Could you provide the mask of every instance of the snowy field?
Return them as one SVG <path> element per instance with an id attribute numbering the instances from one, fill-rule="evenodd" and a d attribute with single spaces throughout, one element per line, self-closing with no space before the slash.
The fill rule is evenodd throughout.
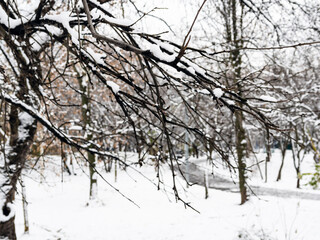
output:
<path id="1" fill-rule="evenodd" d="M 142 171 L 143 176 L 132 169 L 126 171 L 118 171 L 116 183 L 114 172 L 106 173 L 101 169 L 102 176 L 126 196 L 135 202 L 134 204 L 123 197 L 100 178 L 98 180 L 98 200 L 88 202 L 89 188 L 89 180 L 85 173 L 78 166 L 76 170 L 77 176 L 70 176 L 65 173 L 61 176 L 60 157 L 51 157 L 46 163 L 46 170 L 28 171 L 25 177 L 29 213 L 30 229 L 30 234 L 23 234 L 23 218 L 21 197 L 19 193 L 16 200 L 17 210 L 16 222 L 18 239 L 25 240 L 103 240 L 107 239 L 118 240 L 183 240 L 192 240 L 196 239 L 207 240 L 217 239 L 226 240 L 244 239 L 249 240 L 294 240 L 313 240 L 320 239 L 320 201 L 309 200 L 294 198 L 282 198 L 274 196 L 251 197 L 249 202 L 242 206 L 239 205 L 240 199 L 239 193 L 232 193 L 209 189 L 209 199 L 204 199 L 205 192 L 203 187 L 195 185 L 187 189 L 182 179 L 178 178 L 177 184 L 180 189 L 180 196 L 194 207 L 200 214 L 189 208 L 185 209 L 183 203 L 175 201 L 172 191 L 171 173 L 164 167 L 161 172 L 166 185 L 165 190 L 157 191 L 157 180 L 154 166 L 146 166 L 138 170 Z M 280 164 L 279 153 L 276 151 L 269 167 L 269 179 L 268 186 L 280 189 L 295 189 L 295 173 L 288 153 L 283 172 L 283 181 L 279 183 L 275 182 L 277 170 Z M 302 164 L 302 168 L 310 169 L 312 165 L 312 158 L 308 157 Z M 265 185 L 254 173 L 251 181 L 257 185 Z M 303 181 L 302 187 L 308 189 L 299 191 L 309 191 L 317 192 L 305 186 Z"/>

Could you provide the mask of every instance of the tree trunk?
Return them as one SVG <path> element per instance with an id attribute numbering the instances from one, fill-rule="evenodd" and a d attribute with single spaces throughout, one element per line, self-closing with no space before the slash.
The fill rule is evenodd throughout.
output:
<path id="1" fill-rule="evenodd" d="M 235 49 L 229 53 L 229 58 L 226 66 L 230 68 L 231 75 L 228 74 L 229 70 L 226 74 L 226 82 L 228 79 L 232 79 L 233 84 L 232 86 L 237 94 L 241 97 L 243 95 L 242 78 L 241 80 L 242 72 L 241 66 L 242 64 L 242 54 L 240 50 L 243 46 L 243 20 L 244 14 L 243 7 L 243 1 L 232 0 L 226 1 L 221 10 L 225 21 L 226 41 L 229 45 L 230 49 Z M 246 134 L 244 130 L 244 116 L 242 110 L 235 110 L 235 127 L 234 125 L 235 132 L 235 140 L 236 150 L 238 165 L 239 183 L 241 198 L 241 204 L 245 203 L 248 198 L 246 183 L 246 150 L 247 146 L 246 139 Z M 243 105 L 241 102 L 237 102 L 237 108 L 242 109 Z M 229 85 L 228 81 L 226 85 Z"/>
<path id="2" fill-rule="evenodd" d="M 10 126 L 10 146 L 6 146 L 9 150 L 4 159 L 4 164 L 0 168 L 0 174 L 5 181 L 0 182 L 0 239 L 5 238 L 3 239 L 15 240 L 16 238 L 14 221 L 15 217 L 15 213 L 13 204 L 17 182 L 26 161 L 27 155 L 29 153 L 33 138 L 36 132 L 36 120 L 26 113 L 24 112 L 19 112 L 15 106 L 11 106 L 10 118 L 9 122 Z"/>
<path id="3" fill-rule="evenodd" d="M 300 188 L 300 183 L 301 173 L 300 171 L 301 163 L 306 153 L 304 145 L 300 144 L 299 143 L 299 134 L 297 126 L 294 126 L 294 139 L 291 139 L 292 148 L 293 160 L 294 165 L 297 175 L 297 182 L 296 187 L 299 188 Z M 300 155 L 303 154 L 302 156 Z"/>
<path id="4" fill-rule="evenodd" d="M 300 188 L 300 176 L 301 172 L 300 174 L 300 169 L 297 169 L 297 183 L 296 188 L 300 189 L 298 188 Z"/>
<path id="5" fill-rule="evenodd" d="M 246 163 L 245 159 L 246 155 L 246 151 L 245 132 L 243 126 L 242 112 L 236 112 L 235 133 L 236 131 L 236 147 L 237 153 L 239 180 L 239 185 L 241 197 L 241 204 L 244 204 L 247 200 L 248 199 L 246 183 Z"/>
<path id="6" fill-rule="evenodd" d="M 14 216 L 9 219 L 9 220 L 4 222 L 0 222 L 0 239 L 16 240 L 15 226 L 14 222 L 15 218 Z M 5 214 L 5 210 L 3 209 L 2 208 L 3 214 Z"/>
<path id="7" fill-rule="evenodd" d="M 29 226 L 28 209 L 28 204 L 26 194 L 26 190 L 23 178 L 21 175 L 20 180 L 21 189 L 22 201 L 23 208 L 24 224 L 24 234 L 29 233 Z"/>
<path id="8" fill-rule="evenodd" d="M 237 15 L 237 0 L 231 0 L 230 2 L 231 22 L 229 27 L 227 27 L 227 39 L 231 46 L 237 50 L 230 52 L 230 58 L 233 74 L 234 76 L 233 81 L 235 85 L 237 92 L 241 97 L 242 93 L 241 70 L 242 57 L 241 53 L 238 49 L 242 48 L 243 44 L 242 34 L 243 26 L 242 22 L 243 20 L 243 7 L 240 3 L 240 16 Z M 248 199 L 247 189 L 246 184 L 246 149 L 247 145 L 246 140 L 246 134 L 243 126 L 244 118 L 243 112 L 239 110 L 235 112 L 235 125 L 236 147 L 238 161 L 239 185 L 241 197 L 241 204 L 244 204 Z M 240 109 L 242 108 L 242 103 L 237 104 Z"/>
<path id="9" fill-rule="evenodd" d="M 280 167 L 278 173 L 277 180 L 275 181 L 280 181 L 281 179 L 282 171 L 284 164 L 284 156 L 282 156 L 282 159 Z"/>
<path id="10" fill-rule="evenodd" d="M 96 165 L 95 158 L 94 154 L 88 152 L 89 170 L 90 174 L 90 199 L 96 199 L 97 195 L 97 176 L 95 168 Z"/>
<path id="11" fill-rule="evenodd" d="M 93 136 L 92 131 L 91 133 L 90 128 L 92 124 L 91 118 L 90 99 L 90 93 L 88 77 L 84 71 L 81 76 L 80 74 L 76 67 L 74 67 L 75 71 L 77 72 L 78 80 L 79 85 L 81 93 L 81 107 L 83 127 L 85 137 L 88 142 L 92 140 Z M 89 195 L 89 199 L 96 199 L 97 195 L 97 179 L 96 168 L 95 170 L 96 164 L 95 155 L 89 152 L 87 152 L 87 158 L 89 165 L 89 174 L 90 180 Z M 94 146 L 90 146 L 88 147 L 92 147 Z"/>
<path id="12" fill-rule="evenodd" d="M 284 163 L 287 147 L 288 142 L 285 139 L 284 141 L 280 140 L 280 144 L 281 150 L 282 159 L 280 167 L 278 173 L 277 180 L 275 181 L 279 181 L 281 180 L 283 165 L 284 167 Z"/>
<path id="13" fill-rule="evenodd" d="M 266 143 L 265 144 L 266 148 L 266 152 L 265 169 L 265 182 L 267 182 L 268 176 L 268 170 L 267 165 L 268 167 L 268 162 L 270 162 L 271 156 L 271 146 L 270 133 L 268 127 L 266 127 L 266 140 L 265 138 Z"/>

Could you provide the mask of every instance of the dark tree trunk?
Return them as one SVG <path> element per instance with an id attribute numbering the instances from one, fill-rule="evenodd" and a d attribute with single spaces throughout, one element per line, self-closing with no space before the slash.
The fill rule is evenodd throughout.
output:
<path id="1" fill-rule="evenodd" d="M 268 128 L 266 125 L 266 137 L 265 141 L 266 152 L 265 169 L 265 182 L 267 182 L 268 176 L 268 162 L 270 162 L 271 156 L 271 146 L 270 133 Z"/>
<path id="2" fill-rule="evenodd" d="M 278 174 L 277 179 L 276 181 L 280 181 L 281 180 L 283 165 L 284 167 L 284 161 L 285 157 L 283 156 L 282 155 L 282 159 Z"/>
<path id="3" fill-rule="evenodd" d="M 281 150 L 282 159 L 280 167 L 278 173 L 277 180 L 275 181 L 279 181 L 281 180 L 283 165 L 284 167 L 284 162 L 287 148 L 288 142 L 287 140 L 280 140 L 280 144 Z"/>
<path id="4" fill-rule="evenodd" d="M 242 57 L 241 53 L 238 49 L 242 48 L 243 44 L 242 34 L 243 28 L 243 7 L 241 2 L 238 6 L 236 0 L 230 0 L 230 6 L 231 22 L 226 24 L 227 26 L 227 34 L 228 42 L 237 50 L 230 52 L 230 59 L 234 77 L 233 81 L 236 87 L 236 90 L 240 97 L 242 94 L 241 71 Z M 235 127 L 236 147 L 238 162 L 239 183 L 241 198 L 241 204 L 243 204 L 248 200 L 248 196 L 246 184 L 246 170 L 246 148 L 247 150 L 246 134 L 243 126 L 244 124 L 244 117 L 243 112 L 239 111 L 235 111 Z M 241 102 L 237 104 L 240 109 L 243 107 Z M 237 11 L 240 11 L 240 15 L 238 15 Z"/>
<path id="5" fill-rule="evenodd" d="M 297 179 L 297 183 L 296 188 L 298 188 L 299 190 L 300 186 L 300 169 L 298 169 L 297 172 L 297 177 L 298 175 Z"/>
<path id="6" fill-rule="evenodd" d="M 15 217 L 13 217 L 8 220 L 9 221 L 4 222 L 0 222 L 0 239 L 4 238 L 5 239 L 14 240 L 18 239 L 16 238 L 15 227 L 15 222 L 14 224 Z M 3 210 L 2 209 L 3 213 L 5 212 L 4 208 Z"/>
<path id="7" fill-rule="evenodd" d="M 0 239 L 2 238 L 12 240 L 16 240 L 15 228 L 14 224 L 15 214 L 11 207 L 15 198 L 15 192 L 18 179 L 25 164 L 27 156 L 30 150 L 31 145 L 33 141 L 33 138 L 36 132 L 36 120 L 29 115 L 25 113 L 19 112 L 15 106 L 11 106 L 10 118 L 9 122 L 11 135 L 10 136 L 10 146 L 11 148 L 4 160 L 4 166 L 1 166 L 0 170 L 2 175 L 4 176 L 5 181 L 0 183 L 0 198 L 4 199 L 4 203 L 0 203 L 2 219 L 6 219 L 4 221 L 0 221 Z M 21 114 L 23 114 L 28 120 L 21 120 Z"/>
<path id="8" fill-rule="evenodd" d="M 37 121 L 27 113 L 20 110 L 14 103 L 16 101 L 20 101 L 36 109 L 39 107 L 35 95 L 39 95 L 39 80 L 42 79 L 41 67 L 38 61 L 30 62 L 26 61 L 26 57 L 29 59 L 36 59 L 39 57 L 39 53 L 36 54 L 28 48 L 28 44 L 24 41 L 21 41 L 18 45 L 16 40 L 13 41 L 11 34 L 4 34 L 4 39 L 14 55 L 19 67 L 19 75 L 16 75 L 16 80 L 18 84 L 16 91 L 12 94 L 14 99 L 10 105 L 9 122 L 10 129 L 8 134 L 10 137 L 9 142 L 9 146 L 5 145 L 3 166 L 0 162 L 0 174 L 4 180 L 0 182 L 0 199 L 5 201 L 0 201 L 0 213 L 2 221 L 0 221 L 0 239 L 5 238 L 3 239 L 15 240 L 16 238 L 14 222 L 15 214 L 11 207 L 15 198 L 15 194 L 17 182 L 25 165 L 27 157 L 30 151 L 37 128 Z"/>

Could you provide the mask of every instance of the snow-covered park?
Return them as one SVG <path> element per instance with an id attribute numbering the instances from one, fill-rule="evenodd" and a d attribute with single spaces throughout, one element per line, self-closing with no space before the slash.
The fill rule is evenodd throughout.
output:
<path id="1" fill-rule="evenodd" d="M 320 198 L 320 192 L 312 189 L 306 185 L 307 180 L 303 178 L 302 189 L 295 189 L 296 176 L 291 157 L 290 152 L 285 160 L 282 181 L 275 182 L 280 164 L 280 152 L 276 150 L 269 164 L 269 181 L 265 184 L 256 171 L 250 178 L 250 183 L 257 186 L 273 188 L 275 193 L 269 195 L 255 196 L 251 194 L 249 201 L 243 205 L 239 205 L 240 199 L 239 193 L 209 189 L 209 198 L 205 200 L 205 190 L 203 186 L 195 185 L 187 188 L 184 180 L 178 176 L 179 193 L 182 199 L 191 204 L 195 210 L 185 206 L 181 201 L 176 202 L 172 189 L 172 178 L 170 170 L 166 167 L 161 167 L 161 178 L 164 183 L 157 191 L 157 180 L 155 168 L 150 161 L 150 166 L 127 168 L 126 171 L 118 169 L 116 180 L 114 169 L 109 173 L 104 172 L 103 163 L 99 164 L 99 171 L 105 180 L 134 202 L 131 202 L 109 186 L 102 178 L 98 176 L 98 197 L 94 200 L 88 199 L 89 180 L 86 166 L 74 165 L 76 175 L 61 174 L 60 156 L 48 157 L 38 163 L 38 167 L 34 170 L 28 170 L 24 172 L 27 197 L 30 227 L 29 235 L 23 233 L 24 225 L 21 194 L 17 194 L 16 205 L 16 225 L 18 238 L 25 240 L 55 240 L 59 239 L 68 240 L 86 240 L 93 239 L 97 240 L 112 239 L 127 240 L 142 239 L 153 239 L 157 240 L 172 239 L 190 240 L 199 239 L 207 240 L 214 239 L 234 240 L 238 239 L 255 240 L 315 240 L 320 234 L 319 224 Z M 302 173 L 312 170 L 313 160 L 310 154 L 302 164 Z M 293 196 L 279 197 L 276 193 L 288 190 L 296 192 L 302 197 Z M 312 193 L 318 196 L 318 200 L 303 199 L 305 193 Z M 228 179 L 228 171 L 222 167 L 217 172 Z M 136 155 L 128 153 L 130 162 Z M 199 168 L 204 169 L 205 164 L 199 163 Z M 257 156 L 264 158 L 264 152 Z M 194 162 L 200 161 L 193 158 Z M 41 169 L 44 164 L 45 168 Z"/>
<path id="2" fill-rule="evenodd" d="M 0 0 L 0 240 L 97 240 L 101 239 L 124 240 L 163 240 L 207 240 L 319 240 L 320 176 L 320 0 L 191 0 Z"/>

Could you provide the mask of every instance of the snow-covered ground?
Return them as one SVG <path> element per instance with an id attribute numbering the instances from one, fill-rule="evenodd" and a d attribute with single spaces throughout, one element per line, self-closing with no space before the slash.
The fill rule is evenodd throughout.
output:
<path id="1" fill-rule="evenodd" d="M 183 180 L 179 178 L 177 184 L 180 189 L 180 196 L 194 207 L 200 214 L 189 208 L 185 209 L 184 205 L 180 202 L 176 202 L 172 190 L 171 172 L 166 168 L 162 168 L 161 175 L 166 184 L 165 190 L 157 191 L 157 187 L 149 181 L 150 179 L 157 185 L 156 173 L 154 166 L 146 166 L 137 169 L 141 171 L 144 176 L 129 168 L 125 171 L 118 171 L 116 183 L 114 173 L 104 173 L 101 166 L 101 173 L 106 180 L 121 191 L 124 195 L 133 200 L 134 204 L 123 197 L 100 178 L 98 180 L 99 191 L 97 200 L 88 202 L 89 186 L 89 179 L 81 169 L 76 169 L 77 176 L 68 176 L 65 172 L 62 179 L 60 168 L 60 161 L 59 157 L 52 157 L 46 164 L 46 170 L 30 171 L 26 172 L 25 181 L 27 194 L 30 225 L 30 231 L 28 235 L 23 234 L 23 219 L 21 195 L 17 195 L 16 203 L 17 207 L 16 223 L 18 239 L 27 240 L 102 240 L 106 239 L 119 240 L 152 240 L 177 239 L 190 240 L 199 239 L 203 240 L 222 239 L 229 240 L 244 239 L 248 240 L 275 239 L 317 240 L 320 235 L 320 202 L 293 198 L 281 198 L 273 196 L 264 196 L 260 199 L 252 196 L 249 202 L 241 206 L 239 204 L 240 198 L 239 194 L 209 189 L 209 199 L 204 199 L 205 192 L 203 187 L 195 185 L 186 189 Z M 268 186 L 290 189 L 294 189 L 295 183 L 295 178 L 293 166 L 288 155 L 283 172 L 283 183 L 274 183 L 280 159 L 276 152 L 270 164 L 269 171 L 270 176 Z M 302 166 L 310 168 L 313 159 L 307 158 Z M 263 185 L 263 181 L 257 181 L 258 177 L 253 177 L 252 182 Z"/>

